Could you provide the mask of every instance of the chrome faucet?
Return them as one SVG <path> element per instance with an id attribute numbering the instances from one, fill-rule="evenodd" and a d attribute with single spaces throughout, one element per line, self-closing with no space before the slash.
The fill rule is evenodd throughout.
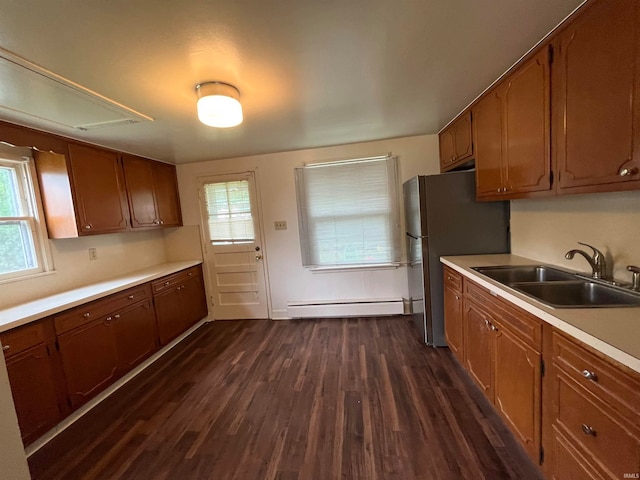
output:
<path id="1" fill-rule="evenodd" d="M 640 293 L 640 267 L 631 265 L 627 266 L 628 271 L 632 272 L 632 284 L 630 288 L 635 291 L 639 291 Z"/>
<path id="2" fill-rule="evenodd" d="M 580 242 L 577 243 L 590 248 L 594 251 L 592 256 L 580 249 L 575 249 L 568 251 L 565 255 L 565 259 L 573 259 L 576 253 L 582 255 L 589 263 L 592 269 L 592 278 L 597 279 L 602 279 L 606 278 L 607 272 L 607 268 L 605 256 L 601 251 L 590 245 Z"/>

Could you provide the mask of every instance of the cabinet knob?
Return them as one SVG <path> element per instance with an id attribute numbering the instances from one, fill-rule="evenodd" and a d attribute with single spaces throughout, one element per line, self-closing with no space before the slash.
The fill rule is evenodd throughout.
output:
<path id="1" fill-rule="evenodd" d="M 634 167 L 630 167 L 632 168 L 622 168 L 619 172 L 619 176 L 623 177 L 636 175 L 638 173 L 638 169 Z"/>
<path id="2" fill-rule="evenodd" d="M 455 299 L 457 300 L 461 300 L 460 299 L 458 295 L 455 295 Z"/>
<path id="3" fill-rule="evenodd" d="M 582 424 L 581 426 L 583 433 L 587 435 L 596 436 L 596 432 L 594 428 L 586 424 Z"/>
<path id="4" fill-rule="evenodd" d="M 596 373 L 585 369 L 585 370 L 582 371 L 582 374 L 586 379 L 594 381 L 597 381 L 597 377 Z"/>
<path id="5" fill-rule="evenodd" d="M 115 316 L 114 314 L 114 318 L 119 319 L 120 318 L 120 314 L 116 314 Z"/>
<path id="6" fill-rule="evenodd" d="M 105 318 L 106 322 L 110 322 L 112 319 L 112 317 L 110 316 Z"/>
<path id="7" fill-rule="evenodd" d="M 193 274 L 193 272 L 189 272 L 188 275 L 188 276 L 192 276 Z"/>
<path id="8" fill-rule="evenodd" d="M 86 230 L 90 230 L 92 227 L 92 225 L 88 224 L 84 226 L 85 231 Z"/>
<path id="9" fill-rule="evenodd" d="M 134 295 L 130 295 L 129 294 L 128 299 L 134 299 Z"/>
<path id="10" fill-rule="evenodd" d="M 11 348 L 10 345 L 4 345 L 3 347 L 3 351 L 7 351 Z"/>
<path id="11" fill-rule="evenodd" d="M 162 220 L 161 219 L 159 223 L 161 224 L 164 224 L 164 221 Z"/>
<path id="12" fill-rule="evenodd" d="M 164 283 L 165 286 L 170 284 L 170 281 L 167 281 L 165 282 Z"/>
<path id="13" fill-rule="evenodd" d="M 153 223 L 157 225 L 161 224 L 160 223 L 160 221 L 159 220 L 155 220 Z"/>
<path id="14" fill-rule="evenodd" d="M 92 315 L 91 314 L 87 312 L 88 313 L 84 313 L 83 316 L 84 318 L 88 318 Z"/>

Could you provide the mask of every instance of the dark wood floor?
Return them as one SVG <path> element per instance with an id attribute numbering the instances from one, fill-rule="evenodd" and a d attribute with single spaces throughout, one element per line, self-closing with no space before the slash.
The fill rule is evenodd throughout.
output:
<path id="1" fill-rule="evenodd" d="M 403 316 L 372 319 L 216 322 L 207 324 L 30 458 L 31 473 L 35 479 L 171 479 L 306 480 L 351 479 L 383 480 L 440 479 L 539 479 L 539 474 L 453 358 L 447 349 L 432 349 L 419 344 L 414 328 Z"/>

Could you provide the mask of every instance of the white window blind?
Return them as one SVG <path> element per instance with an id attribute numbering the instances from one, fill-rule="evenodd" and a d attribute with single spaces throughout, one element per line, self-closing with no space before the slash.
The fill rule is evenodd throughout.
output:
<path id="1" fill-rule="evenodd" d="M 401 254 L 398 195 L 397 162 L 396 157 L 388 156 L 329 163 L 308 165 L 295 170 L 301 246 L 303 266 L 314 267 L 385 265 L 399 263 Z"/>
<path id="2" fill-rule="evenodd" d="M 207 208 L 209 237 L 213 243 L 245 243 L 254 241 L 254 231 L 249 190 L 249 182 L 244 180 L 230 182 L 208 183 L 204 184 L 205 203 Z"/>

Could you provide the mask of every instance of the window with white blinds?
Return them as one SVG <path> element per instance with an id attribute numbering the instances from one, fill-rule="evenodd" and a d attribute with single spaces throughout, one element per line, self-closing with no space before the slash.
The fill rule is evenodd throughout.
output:
<path id="1" fill-rule="evenodd" d="M 246 243 L 254 241 L 254 230 L 248 180 L 212 183 L 204 183 L 203 188 L 208 219 L 207 224 L 212 244 L 227 244 Z"/>
<path id="2" fill-rule="evenodd" d="M 296 169 L 295 174 L 303 267 L 330 267 L 388 265 L 399 263 L 401 255 L 397 168 L 397 158 L 388 156 L 329 163 L 307 165 Z"/>

